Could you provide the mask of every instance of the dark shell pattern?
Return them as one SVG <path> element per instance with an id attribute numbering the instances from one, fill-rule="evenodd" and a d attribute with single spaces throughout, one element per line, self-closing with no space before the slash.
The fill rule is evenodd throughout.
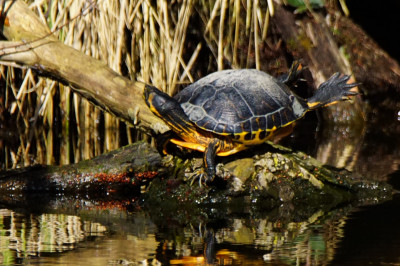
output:
<path id="1" fill-rule="evenodd" d="M 181 105 L 184 111 L 191 121 L 201 128 L 218 134 L 229 135 L 243 134 L 249 132 L 265 131 L 266 132 L 285 126 L 302 117 L 308 108 L 305 100 L 298 97 L 293 94 L 286 85 L 264 72 L 253 69 L 243 69 L 239 70 L 225 70 L 213 73 L 201 79 L 187 87 L 174 97 Z"/>

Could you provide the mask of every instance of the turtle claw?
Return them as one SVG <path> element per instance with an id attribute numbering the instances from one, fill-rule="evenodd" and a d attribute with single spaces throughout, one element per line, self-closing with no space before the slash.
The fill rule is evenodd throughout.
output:
<path id="1" fill-rule="evenodd" d="M 206 186 L 205 187 L 209 186 L 206 184 L 212 180 L 212 178 L 209 178 L 209 176 L 206 171 L 202 168 L 199 169 L 197 169 L 190 173 L 187 173 L 186 176 L 186 181 L 190 181 L 190 186 L 192 186 L 195 182 L 197 179 L 200 187 Z"/>
<path id="2" fill-rule="evenodd" d="M 185 176 L 184 180 L 190 182 L 190 186 L 192 186 L 195 182 L 197 179 L 199 182 L 199 186 L 202 187 L 202 182 L 206 183 L 203 181 L 206 174 L 204 170 L 202 169 L 197 169 L 192 172 L 187 172 L 185 175 Z"/>
<path id="3" fill-rule="evenodd" d="M 192 180 L 191 185 L 193 185 L 194 180 L 198 178 L 199 179 L 198 183 L 199 181 L 199 187 L 202 187 L 204 183 L 205 186 L 206 184 L 207 176 L 205 171 L 202 169 L 198 170 L 197 170 L 195 174 L 197 176 Z"/>
<path id="4" fill-rule="evenodd" d="M 338 72 L 333 74 L 329 79 L 320 85 L 316 92 L 312 97 L 308 99 L 308 103 L 311 109 L 314 109 L 323 106 L 327 106 L 336 103 L 337 101 L 341 101 L 349 99 L 351 95 L 352 96 L 358 95 L 360 93 L 350 90 L 353 88 L 360 85 L 360 83 L 348 83 L 351 77 L 351 76 L 347 75 L 343 75 Z"/>
<path id="5" fill-rule="evenodd" d="M 337 98 L 357 95 L 358 93 L 354 91 L 350 91 L 352 88 L 361 85 L 361 83 L 348 83 L 349 79 L 350 81 L 351 76 L 347 75 L 342 75 L 338 72 L 334 74 L 333 74 L 330 79 L 320 85 L 319 89 L 324 90 L 328 92 L 333 95 L 338 95 Z"/>

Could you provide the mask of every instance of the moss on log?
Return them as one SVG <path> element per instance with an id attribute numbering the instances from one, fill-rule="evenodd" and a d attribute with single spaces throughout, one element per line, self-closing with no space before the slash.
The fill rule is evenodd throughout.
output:
<path id="1" fill-rule="evenodd" d="M 226 205 L 257 206 L 265 208 L 274 208 L 284 203 L 308 209 L 330 209 L 343 204 L 377 203 L 391 198 L 393 191 L 391 187 L 384 183 L 361 180 L 342 170 L 328 169 L 316 160 L 303 153 L 295 152 L 276 146 L 266 153 L 258 152 L 254 157 L 235 160 L 218 166 L 218 173 L 221 177 L 215 179 L 213 184 L 206 186 L 187 180 L 187 176 L 201 166 L 196 158 L 184 161 L 178 157 L 166 157 L 162 160 L 159 154 L 149 144 L 141 142 L 131 145 L 80 163 L 63 166 L 37 166 L 7 171 L 0 173 L 0 202 L 12 195 L 16 199 L 27 199 L 27 195 L 40 193 L 55 196 L 70 196 L 86 198 L 125 198 L 142 197 L 150 204 L 174 206 L 178 207 L 183 204 L 198 206 L 213 204 L 218 205 Z"/>
<path id="2" fill-rule="evenodd" d="M 271 147 L 268 152 L 253 151 L 258 153 L 251 158 L 243 158 L 231 161 L 224 164 L 219 164 L 217 174 L 221 177 L 215 179 L 211 187 L 205 187 L 186 180 L 200 165 L 198 159 L 190 159 L 185 162 L 175 157 L 164 159 L 164 163 L 169 173 L 169 180 L 165 181 L 155 180 L 145 197 L 151 201 L 177 201 L 174 205 L 187 203 L 216 204 L 235 204 L 239 202 L 255 206 L 259 205 L 272 208 L 284 203 L 310 208 L 317 209 L 321 207 L 329 209 L 346 203 L 365 204 L 377 203 L 391 198 L 393 190 L 390 186 L 382 182 L 369 181 L 356 177 L 346 170 L 328 168 L 313 158 L 301 152 L 296 152 L 270 143 Z M 178 160 L 179 162 L 171 163 L 171 160 Z"/>

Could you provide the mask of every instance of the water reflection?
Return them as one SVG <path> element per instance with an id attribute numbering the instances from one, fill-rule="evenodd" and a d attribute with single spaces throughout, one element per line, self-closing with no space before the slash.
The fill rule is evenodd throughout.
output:
<path id="1" fill-rule="evenodd" d="M 108 211 L 84 211 L 76 215 L 56 214 L 23 214 L 5 209 L 0 210 L 0 249 L 2 264 L 7 265 L 31 263 L 42 263 L 57 264 L 62 263 L 80 265 L 87 263 L 94 265 L 114 264 L 135 265 L 140 263 L 192 265 L 212 264 L 219 265 L 239 265 L 245 263 L 293 264 L 297 263 L 318 265 L 327 263 L 334 258 L 337 247 L 343 236 L 343 229 L 349 209 L 345 208 L 327 213 L 318 212 L 301 221 L 288 221 L 260 213 L 255 216 L 265 216 L 256 218 L 231 216 L 226 219 L 210 220 L 206 223 L 192 224 L 183 218 L 172 223 L 153 224 L 161 217 L 149 217 L 145 210 L 127 214 L 126 210 L 115 209 Z M 164 212 L 159 216 L 166 216 Z"/>
<path id="2" fill-rule="evenodd" d="M 99 237 L 104 237 L 107 230 L 105 226 L 98 223 L 87 221 L 82 221 L 80 217 L 62 214 L 46 214 L 36 215 L 32 214 L 26 215 L 6 209 L 0 209 L 0 249 L 2 265 L 11 265 L 20 262 L 29 257 L 38 257 L 46 254 L 63 252 L 76 249 L 79 243 L 90 238 Z"/>

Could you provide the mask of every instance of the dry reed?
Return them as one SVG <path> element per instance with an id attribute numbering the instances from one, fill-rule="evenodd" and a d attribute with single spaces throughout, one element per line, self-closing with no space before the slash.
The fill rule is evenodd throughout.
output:
<path id="1" fill-rule="evenodd" d="M 39 0 L 31 0 L 30 6 L 58 37 L 63 42 L 93 57 L 103 61 L 116 71 L 130 78 L 150 83 L 171 94 L 176 93 L 180 84 L 193 83 L 192 71 L 199 59 L 199 55 L 204 46 L 199 42 L 194 44 L 190 55 L 186 46 L 188 33 L 200 25 L 190 25 L 190 19 L 195 16 L 200 17 L 204 24 L 201 33 L 214 56 L 219 69 L 225 68 L 224 62 L 230 62 L 232 68 L 248 67 L 252 64 L 249 60 L 247 54 L 255 54 L 255 66 L 259 68 L 259 43 L 266 39 L 269 19 L 269 15 L 273 14 L 272 1 L 268 1 L 269 9 L 265 2 L 232 0 L 198 1 L 189 0 L 177 1 L 122 0 L 118 1 L 58 0 L 49 1 Z M 51 80 L 36 76 L 31 70 L 12 66 L 4 62 L 1 71 L 3 87 L 2 108 L 8 111 L 12 117 L 17 117 L 19 144 L 17 149 L 5 144 L 2 148 L 4 156 L 3 167 L 8 168 L 32 163 L 67 164 L 90 158 L 118 147 L 126 142 L 131 143 L 145 136 L 110 115 L 105 114 L 74 93 L 68 87 Z M 61 125 L 61 130 L 55 129 Z"/>

